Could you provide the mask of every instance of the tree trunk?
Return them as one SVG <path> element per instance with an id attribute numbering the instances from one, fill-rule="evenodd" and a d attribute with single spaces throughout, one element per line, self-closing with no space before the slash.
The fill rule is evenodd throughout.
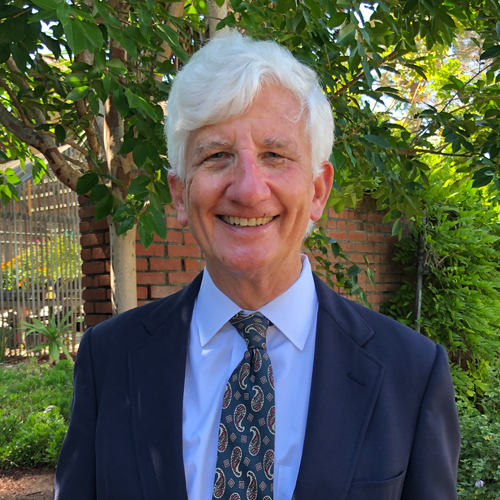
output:
<path id="1" fill-rule="evenodd" d="M 116 233 L 117 225 L 111 222 L 111 217 L 108 217 L 110 238 L 111 260 L 110 272 L 111 296 L 113 311 L 114 315 L 127 311 L 137 306 L 137 286 L 136 263 L 136 226 L 123 235 L 118 237 Z"/>
<path id="2" fill-rule="evenodd" d="M 110 237 L 110 251 L 111 255 L 110 278 L 113 314 L 118 314 L 137 306 L 136 267 L 136 226 L 121 237 L 116 235 L 116 226 L 108 216 Z M 129 186 L 135 169 L 131 153 L 127 155 L 120 155 L 119 151 L 121 147 L 124 133 L 124 121 L 113 102 L 113 94 L 110 93 L 105 105 L 104 127 L 103 135 L 107 165 L 109 173 Z M 127 53 L 116 40 L 110 38 L 110 56 L 125 62 L 127 58 Z M 112 184 L 112 191 L 115 196 L 123 201 L 127 193 L 120 185 Z M 125 20 L 129 7 L 121 1 L 120 6 L 121 17 Z"/>
<path id="3" fill-rule="evenodd" d="M 228 12 L 228 4 L 227 0 L 224 3 L 221 7 L 218 6 L 215 0 L 208 0 L 207 5 L 209 14 L 208 19 L 208 27 L 209 35 L 210 39 L 214 37 L 216 32 L 216 27 L 219 22 L 227 16 Z"/>

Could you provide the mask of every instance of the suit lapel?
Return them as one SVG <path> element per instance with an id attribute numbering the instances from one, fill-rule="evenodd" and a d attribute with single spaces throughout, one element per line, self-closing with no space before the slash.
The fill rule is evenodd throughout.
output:
<path id="1" fill-rule="evenodd" d="M 383 378 L 384 365 L 367 353 L 362 347 L 373 335 L 373 331 L 356 313 L 349 303 L 330 290 L 315 277 L 319 303 L 316 344 L 310 399 L 304 446 L 294 499 L 299 500 L 330 498 L 337 500 L 344 500 L 350 486 L 363 440 Z"/>
<path id="2" fill-rule="evenodd" d="M 162 300 L 149 316 L 144 319 L 143 324 L 151 336 L 145 343 L 129 352 L 129 378 L 134 441 L 136 450 L 139 473 L 145 499 L 152 500 L 174 498 L 178 500 L 187 500 L 186 484 L 184 472 L 182 442 L 182 418 L 184 382 L 188 340 L 194 303 L 201 283 L 201 273 L 191 285 L 180 293 Z"/>

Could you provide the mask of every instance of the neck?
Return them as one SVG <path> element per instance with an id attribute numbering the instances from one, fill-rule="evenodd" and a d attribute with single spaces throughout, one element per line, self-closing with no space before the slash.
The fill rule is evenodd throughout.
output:
<path id="1" fill-rule="evenodd" d="M 279 267 L 271 272 L 268 268 L 247 273 L 232 272 L 225 269 L 222 271 L 211 265 L 207 261 L 207 269 L 214 283 L 218 289 L 244 310 L 255 311 L 271 301 L 286 291 L 299 278 L 302 268 L 302 262 L 299 254 L 297 258 L 290 263 L 280 265 Z"/>

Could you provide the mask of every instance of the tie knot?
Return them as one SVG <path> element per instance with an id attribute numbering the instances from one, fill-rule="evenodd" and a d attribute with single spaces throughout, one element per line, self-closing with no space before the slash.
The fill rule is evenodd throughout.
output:
<path id="1" fill-rule="evenodd" d="M 241 311 L 230 319 L 231 324 L 235 327 L 238 332 L 245 340 L 249 349 L 254 348 L 266 350 L 266 340 L 267 330 L 271 323 L 267 318 L 259 313 L 249 314 L 245 314 Z"/>

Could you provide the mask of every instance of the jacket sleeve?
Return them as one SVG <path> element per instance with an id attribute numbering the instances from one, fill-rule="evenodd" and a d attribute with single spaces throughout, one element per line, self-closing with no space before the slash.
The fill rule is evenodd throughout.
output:
<path id="1" fill-rule="evenodd" d="M 460 445 L 460 431 L 447 355 L 443 347 L 438 344 L 434 363 L 421 404 L 414 441 L 401 499 L 406 500 L 457 500 L 456 482 Z"/>
<path id="2" fill-rule="evenodd" d="M 97 409 L 95 385 L 91 348 L 91 337 L 92 327 L 83 335 L 78 352 L 74 369 L 74 388 L 70 424 L 60 454 L 56 471 L 54 489 L 54 500 L 96 500 L 96 471 L 95 448 L 95 435 L 97 415 Z"/>

